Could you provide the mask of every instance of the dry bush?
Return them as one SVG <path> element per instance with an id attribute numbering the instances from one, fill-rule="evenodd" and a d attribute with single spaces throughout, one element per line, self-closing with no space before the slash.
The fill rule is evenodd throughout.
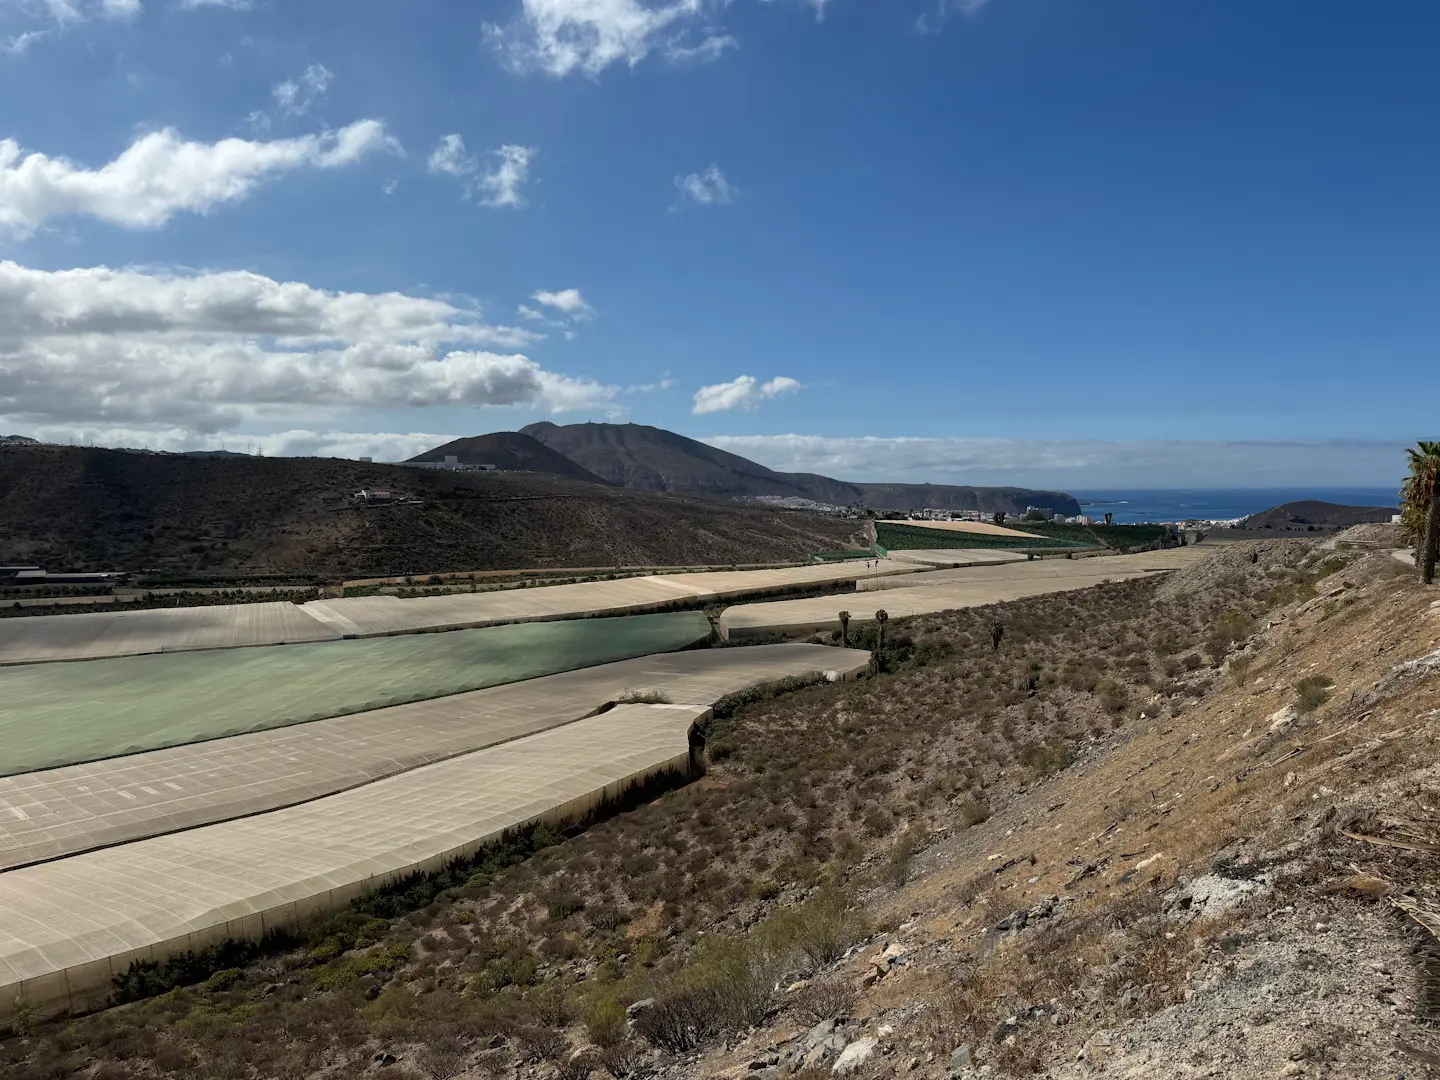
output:
<path id="1" fill-rule="evenodd" d="M 853 985 L 841 978 L 825 978 L 812 981 L 795 995 L 792 1004 L 797 1015 L 810 1025 L 847 1015 L 857 996 Z"/>
<path id="2" fill-rule="evenodd" d="M 1328 675 L 1312 675 L 1299 680 L 1295 685 L 1297 711 L 1303 714 L 1315 711 L 1330 699 L 1334 682 Z"/>

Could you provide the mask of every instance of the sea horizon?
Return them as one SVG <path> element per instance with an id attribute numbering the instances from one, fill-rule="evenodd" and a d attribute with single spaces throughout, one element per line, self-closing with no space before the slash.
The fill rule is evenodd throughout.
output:
<path id="1" fill-rule="evenodd" d="M 1076 490 L 1069 492 L 1081 503 L 1083 511 L 1095 516 L 1108 512 L 1116 523 L 1166 522 L 1190 519 L 1229 520 L 1261 512 L 1286 503 L 1311 500 L 1356 506 L 1394 507 L 1398 505 L 1398 487 L 1336 487 L 1113 488 Z"/>

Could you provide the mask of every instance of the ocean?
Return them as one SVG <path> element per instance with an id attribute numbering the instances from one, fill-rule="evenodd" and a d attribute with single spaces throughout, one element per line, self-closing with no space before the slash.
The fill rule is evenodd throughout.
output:
<path id="1" fill-rule="evenodd" d="M 1327 488 L 1309 489 L 1286 488 L 1282 489 L 1181 489 L 1072 491 L 1087 516 L 1100 517 L 1109 511 L 1116 523 L 1170 522 L 1188 519 L 1227 520 L 1246 516 L 1289 502 L 1313 500 L 1350 505 L 1377 506 L 1397 506 L 1399 497 L 1395 488 Z"/>

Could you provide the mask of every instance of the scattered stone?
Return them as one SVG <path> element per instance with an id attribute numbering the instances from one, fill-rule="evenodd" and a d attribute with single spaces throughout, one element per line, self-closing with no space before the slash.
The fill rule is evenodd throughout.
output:
<path id="1" fill-rule="evenodd" d="M 372 1062 L 383 1067 L 395 1064 L 399 1060 L 396 1056 L 388 1051 L 383 1050 L 375 1053 L 372 1058 Z"/>
<path id="2" fill-rule="evenodd" d="M 627 1017 L 632 1019 L 655 1005 L 655 1000 L 652 998 L 646 998 L 635 1002 L 628 1006 L 626 1010 Z"/>
<path id="3" fill-rule="evenodd" d="M 1124 1007 L 1130 1007 L 1142 1001 L 1146 995 L 1145 989 L 1141 987 L 1132 985 L 1125 990 L 1121 995 L 1120 1004 Z"/>
<path id="4" fill-rule="evenodd" d="M 866 989 L 874 985 L 881 976 L 882 973 L 879 967 L 872 965 L 855 980 L 857 987 L 861 989 Z"/>
<path id="5" fill-rule="evenodd" d="M 958 1069 L 971 1067 L 973 1060 L 973 1049 L 971 1044 L 966 1043 L 952 1050 L 949 1059 L 952 1068 Z"/>
<path id="6" fill-rule="evenodd" d="M 1293 725 L 1298 717 L 1297 708 L 1292 704 L 1288 704 L 1270 715 L 1267 719 L 1268 723 L 1268 730 L 1270 734 L 1276 734 L 1286 731 Z"/>
<path id="7" fill-rule="evenodd" d="M 864 1037 L 845 1046 L 838 1059 L 832 1067 L 832 1073 L 836 1075 L 845 1075 L 857 1069 L 869 1059 L 878 1044 L 878 1039 L 871 1037 Z"/>

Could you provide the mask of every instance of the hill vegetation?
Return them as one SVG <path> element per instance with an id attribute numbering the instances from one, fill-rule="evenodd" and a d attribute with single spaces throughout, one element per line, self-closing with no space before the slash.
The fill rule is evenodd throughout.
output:
<path id="1" fill-rule="evenodd" d="M 1075 498 L 1063 493 L 1010 487 L 972 487 L 937 485 L 851 483 L 815 474 L 776 472 L 754 462 L 663 429 L 643 425 L 590 423 L 564 426 L 542 421 L 521 429 L 607 481 L 633 489 L 727 499 L 766 496 L 802 498 L 837 506 L 865 505 L 871 508 L 905 511 L 933 508 L 1023 514 L 1029 505 L 1069 514 L 1081 512 Z"/>
<path id="2" fill-rule="evenodd" d="M 330 578 L 550 566 L 749 564 L 804 560 L 811 551 L 858 547 L 857 522 L 814 513 L 732 505 L 624 490 L 534 473 L 462 473 L 331 459 L 206 458 L 73 447 L 0 447 L 0 561 L 35 563 L 52 569 L 156 571 L 181 575 L 313 574 Z M 388 489 L 403 500 L 393 505 L 359 506 L 353 496 L 360 489 Z"/>

